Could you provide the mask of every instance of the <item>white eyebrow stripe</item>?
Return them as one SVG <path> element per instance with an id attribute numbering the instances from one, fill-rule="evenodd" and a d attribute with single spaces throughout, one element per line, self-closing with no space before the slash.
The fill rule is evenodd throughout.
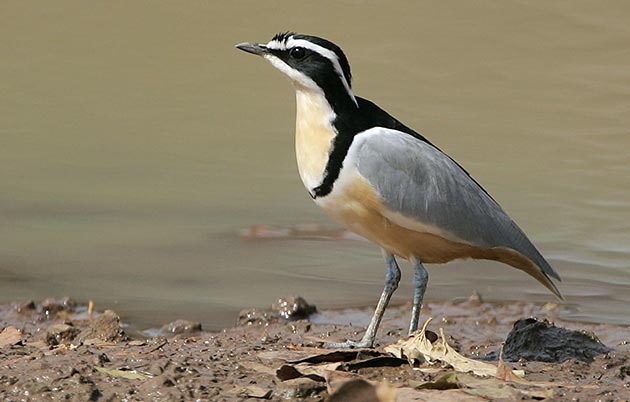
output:
<path id="1" fill-rule="evenodd" d="M 272 40 L 266 44 L 266 46 L 268 49 L 277 50 L 285 50 L 286 48 L 286 44 L 283 42 L 276 40 Z"/>
<path id="2" fill-rule="evenodd" d="M 294 39 L 291 36 L 286 42 L 285 48 L 303 47 L 314 51 L 331 61 L 343 84 L 347 92 L 350 96 L 354 103 L 358 106 L 358 104 L 340 65 L 338 56 L 335 52 L 303 39 Z M 270 44 L 275 41 L 271 41 Z"/>

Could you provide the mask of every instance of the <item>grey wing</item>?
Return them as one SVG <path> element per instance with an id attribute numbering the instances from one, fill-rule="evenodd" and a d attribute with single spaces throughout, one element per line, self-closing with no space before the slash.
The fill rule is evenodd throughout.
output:
<path id="1" fill-rule="evenodd" d="M 452 159 L 433 146 L 410 135 L 392 129 L 378 128 L 369 130 L 355 138 L 356 144 L 355 162 L 359 173 L 374 186 L 388 209 L 416 222 L 439 228 L 453 237 L 461 239 L 471 244 L 484 248 L 505 247 L 519 252 L 531 260 L 547 275 L 560 279 L 558 275 L 521 230 L 494 200 Z"/>

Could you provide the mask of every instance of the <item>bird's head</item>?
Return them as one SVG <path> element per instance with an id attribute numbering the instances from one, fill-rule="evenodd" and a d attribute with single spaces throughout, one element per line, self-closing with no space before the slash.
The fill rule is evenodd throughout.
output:
<path id="1" fill-rule="evenodd" d="M 257 43 L 243 43 L 236 45 L 237 48 L 246 52 L 264 57 L 276 68 L 288 76 L 298 91 L 311 91 L 324 93 L 330 104 L 343 104 L 356 106 L 357 103 L 351 88 L 351 72 L 347 58 L 339 46 L 325 39 L 313 36 L 287 32 L 277 34 L 267 44 Z"/>

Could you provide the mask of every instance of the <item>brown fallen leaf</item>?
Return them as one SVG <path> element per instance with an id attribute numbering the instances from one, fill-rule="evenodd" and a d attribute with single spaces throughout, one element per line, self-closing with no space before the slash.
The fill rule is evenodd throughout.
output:
<path id="1" fill-rule="evenodd" d="M 282 381 L 304 377 L 317 381 L 324 381 L 326 372 L 337 370 L 341 363 L 333 363 L 314 365 L 306 363 L 300 363 L 295 365 L 287 364 L 280 367 L 276 372 L 276 376 Z"/>
<path id="2" fill-rule="evenodd" d="M 432 318 L 429 318 L 424 324 L 420 332 L 408 338 L 402 339 L 395 343 L 385 347 L 385 351 L 392 353 L 395 357 L 406 358 L 413 366 L 414 362 L 433 364 L 440 363 L 452 366 L 456 371 L 467 372 L 472 372 L 481 376 L 489 376 L 494 377 L 497 371 L 497 367 L 491 364 L 467 358 L 460 354 L 448 344 L 442 328 L 439 329 L 441 339 L 432 344 L 425 334 L 425 331 Z"/>
<path id="3" fill-rule="evenodd" d="M 291 365 L 287 364 L 283 365 L 275 371 L 276 376 L 282 381 L 292 380 L 293 379 L 300 378 L 303 376 L 295 367 Z"/>
<path id="4" fill-rule="evenodd" d="M 363 360 L 342 363 L 340 369 L 347 371 L 357 370 L 363 368 L 386 367 L 398 367 L 402 365 L 408 363 L 403 359 L 391 356 L 378 356 L 376 357 L 370 358 Z"/>
<path id="5" fill-rule="evenodd" d="M 528 383 L 528 381 L 523 379 L 516 375 L 510 367 L 504 362 L 503 357 L 503 345 L 501 345 L 499 356 L 499 360 L 497 369 L 496 374 L 496 378 L 505 381 L 509 381 L 519 383 Z"/>
<path id="6" fill-rule="evenodd" d="M 295 360 L 287 361 L 290 363 L 310 363 L 314 364 L 336 362 L 346 362 L 356 360 L 367 357 L 374 357 L 383 356 L 383 353 L 370 349 L 355 349 L 353 350 L 343 350 L 327 351 L 324 353 L 313 354 L 313 355 Z"/>
<path id="7" fill-rule="evenodd" d="M 270 351 L 263 351 L 256 354 L 257 358 L 265 360 L 283 360 L 290 363 L 310 362 L 312 363 L 341 361 L 346 361 L 356 359 L 359 355 L 373 356 L 386 355 L 382 353 L 371 349 L 335 350 L 320 348 L 295 346 L 290 348 Z"/>
<path id="8" fill-rule="evenodd" d="M 0 348 L 8 346 L 14 345 L 21 342 L 24 337 L 22 331 L 13 326 L 6 326 L 0 333 Z"/>
<path id="9" fill-rule="evenodd" d="M 406 361 L 392 356 L 385 355 L 380 352 L 372 350 L 354 350 L 352 351 L 337 351 L 321 353 L 300 358 L 289 361 L 276 370 L 276 376 L 282 381 L 305 377 L 317 381 L 324 381 L 324 374 L 329 371 L 334 370 L 350 371 L 361 368 L 390 366 L 391 367 L 399 366 L 406 363 Z"/>

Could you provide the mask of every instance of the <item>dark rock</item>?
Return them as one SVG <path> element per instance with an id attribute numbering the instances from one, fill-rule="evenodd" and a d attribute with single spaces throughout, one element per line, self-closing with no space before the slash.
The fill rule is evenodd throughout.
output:
<path id="1" fill-rule="evenodd" d="M 166 335 L 178 335 L 183 334 L 188 335 L 197 333 L 201 331 L 202 329 L 201 323 L 192 321 L 184 320 L 177 320 L 163 326 L 160 330 Z"/>
<path id="2" fill-rule="evenodd" d="M 589 363 L 598 355 L 607 353 L 612 350 L 600 342 L 594 334 L 569 330 L 557 327 L 546 320 L 540 321 L 534 318 L 529 318 L 516 321 L 504 344 L 503 360 L 515 362 L 521 359 L 532 361 L 536 361 L 560 363 L 572 359 Z M 494 351 L 485 356 L 488 359 L 498 360 L 499 351 Z"/>
<path id="3" fill-rule="evenodd" d="M 292 296 L 278 299 L 271 307 L 272 311 L 281 317 L 287 320 L 296 320 L 308 318 L 309 316 L 317 311 L 316 306 L 308 304 L 305 299 L 299 296 Z"/>
<path id="4" fill-rule="evenodd" d="M 104 341 L 110 341 L 121 340 L 125 338 L 125 335 L 121 325 L 120 318 L 116 313 L 111 310 L 105 310 L 101 315 L 96 318 L 90 323 L 89 327 L 85 329 L 77 336 L 77 340 L 82 341 L 90 339 L 98 339 Z"/>

